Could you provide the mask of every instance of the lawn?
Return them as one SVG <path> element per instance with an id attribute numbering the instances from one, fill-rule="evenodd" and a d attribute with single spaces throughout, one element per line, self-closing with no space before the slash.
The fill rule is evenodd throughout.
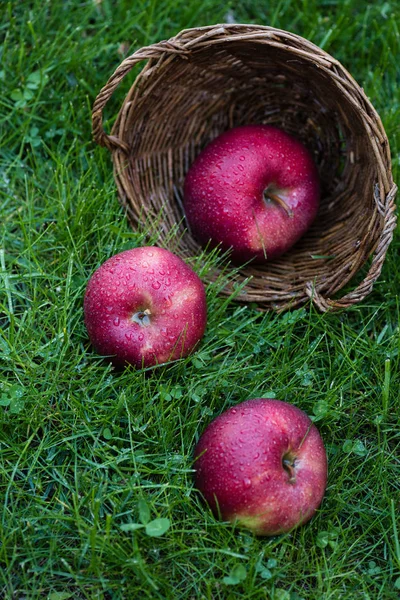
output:
<path id="1" fill-rule="evenodd" d="M 310 304 L 278 315 L 218 294 L 233 275 L 228 268 L 207 289 L 209 313 L 207 332 L 200 348 L 194 356 L 147 372 L 130 369 L 118 373 L 91 348 L 83 321 L 82 301 L 87 281 L 95 269 L 112 254 L 144 243 L 146 230 L 132 231 L 118 202 L 109 152 L 92 143 L 90 115 L 95 96 L 124 57 L 141 47 L 172 36 L 184 28 L 229 21 L 273 25 L 306 37 L 340 60 L 362 86 L 382 118 L 391 145 L 394 180 L 399 181 L 400 67 L 399 2 L 365 3 L 355 0 L 245 1 L 223 4 L 215 0 L 67 0 L 23 0 L 1 3 L 0 124 L 0 597 L 6 600 L 61 600 L 208 599 L 296 600 L 395 599 L 400 596 L 400 443 L 399 236 L 396 232 L 381 275 L 372 292 L 362 303 L 339 313 L 322 314 Z M 194 489 L 192 456 L 195 443 L 206 425 L 225 409 L 246 399 L 265 396 L 293 402 L 313 417 L 325 441 L 329 462 L 329 479 L 325 499 L 313 521 L 289 534 L 264 540 L 215 519 Z M 108 129 L 133 79 L 128 77 L 110 102 Z M 203 254 L 190 263 L 202 275 L 215 266 L 219 258 Z M 165 525 L 163 534 L 158 536 L 153 520 Z M 126 527 L 129 523 L 148 524 L 138 529 Z"/>

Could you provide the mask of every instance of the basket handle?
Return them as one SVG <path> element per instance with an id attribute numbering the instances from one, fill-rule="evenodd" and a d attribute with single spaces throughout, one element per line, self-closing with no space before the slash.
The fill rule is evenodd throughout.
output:
<path id="1" fill-rule="evenodd" d="M 174 40 L 168 40 L 146 47 L 140 49 L 123 61 L 111 76 L 96 98 L 92 110 L 92 133 L 95 142 L 111 151 L 115 149 L 121 150 L 125 153 L 128 153 L 129 149 L 127 144 L 116 136 L 108 134 L 103 130 L 103 110 L 115 90 L 123 79 L 137 63 L 143 60 L 151 61 L 145 68 L 150 69 L 153 65 L 150 63 L 165 56 L 165 54 L 179 54 L 185 58 L 189 51 Z"/>
<path id="2" fill-rule="evenodd" d="M 333 310 L 338 310 L 350 307 L 356 302 L 363 300 L 372 290 L 374 284 L 381 272 L 385 258 L 387 250 L 393 238 L 393 232 L 396 227 L 397 218 L 395 212 L 396 208 L 395 201 L 397 190 L 396 184 L 393 184 L 386 198 L 384 213 L 385 223 L 385 228 L 380 238 L 373 257 L 372 262 L 364 280 L 353 290 L 339 299 L 335 300 L 328 298 L 324 298 L 315 288 L 313 282 L 308 282 L 305 291 L 308 296 L 322 312 Z"/>

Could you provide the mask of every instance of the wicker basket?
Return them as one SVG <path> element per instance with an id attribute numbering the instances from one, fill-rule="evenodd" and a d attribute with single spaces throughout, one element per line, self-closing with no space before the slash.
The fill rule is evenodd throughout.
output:
<path id="1" fill-rule="evenodd" d="M 305 39 L 282 30 L 254 25 L 216 25 L 182 31 L 174 38 L 141 49 L 123 61 L 100 92 L 93 106 L 93 133 L 96 141 L 111 150 L 120 200 L 126 209 L 133 228 L 145 223 L 160 245 L 166 244 L 184 258 L 198 254 L 200 248 L 188 231 L 181 200 L 184 177 L 194 158 L 207 143 L 227 128 L 250 123 L 265 123 L 277 125 L 301 138 L 312 152 L 319 168 L 322 184 L 321 207 L 314 225 L 290 252 L 270 264 L 243 268 L 238 277 L 251 278 L 240 293 L 239 300 L 259 303 L 261 307 L 282 309 L 296 306 L 311 298 L 322 311 L 345 308 L 363 299 L 371 290 L 380 273 L 396 222 L 394 201 L 397 189 L 392 179 L 389 144 L 379 116 L 360 87 L 338 61 Z M 124 100 L 110 136 L 103 131 L 103 109 L 121 80 L 139 61 L 147 61 Z M 346 295 L 337 299 L 337 294 L 358 272 L 357 281 Z M 176 227 L 176 247 L 171 247 L 171 229 Z"/>

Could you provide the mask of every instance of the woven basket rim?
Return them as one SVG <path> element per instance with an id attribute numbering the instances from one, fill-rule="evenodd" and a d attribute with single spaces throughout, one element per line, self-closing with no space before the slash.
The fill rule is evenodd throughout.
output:
<path id="1" fill-rule="evenodd" d="M 376 164 L 377 174 L 373 195 L 376 211 L 382 222 L 381 230 L 373 251 L 365 258 L 364 263 L 371 257 L 371 263 L 363 280 L 354 289 L 337 300 L 323 295 L 311 279 L 305 283 L 302 297 L 276 303 L 275 308 L 279 309 L 292 307 L 309 298 L 323 311 L 346 308 L 362 300 L 370 292 L 381 271 L 396 226 L 395 201 L 397 187 L 392 178 L 389 143 L 379 115 L 364 91 L 340 62 L 315 44 L 294 33 L 266 25 L 248 24 L 220 24 L 184 29 L 173 37 L 139 49 L 123 60 L 100 91 L 93 105 L 92 118 L 93 137 L 98 144 L 107 147 L 112 155 L 115 173 L 117 168 L 130 152 L 130 145 L 121 133 L 124 104 L 109 135 L 103 130 L 103 110 L 121 81 L 137 63 L 146 62 L 136 81 L 150 81 L 155 71 L 162 65 L 170 64 L 175 60 L 187 60 L 196 52 L 210 47 L 221 48 L 233 43 L 258 44 L 262 47 L 277 48 L 313 65 L 327 77 L 346 101 L 360 114 L 368 142 Z M 117 181 L 120 200 L 129 212 L 129 199 L 121 183 Z M 263 303 L 262 292 L 257 301 Z M 351 277 L 343 281 L 342 288 Z M 243 301 L 250 301 L 245 296 Z"/>

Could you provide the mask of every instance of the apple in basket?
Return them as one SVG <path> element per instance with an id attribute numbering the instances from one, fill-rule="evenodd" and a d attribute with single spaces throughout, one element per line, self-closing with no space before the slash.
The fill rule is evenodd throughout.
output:
<path id="1" fill-rule="evenodd" d="M 265 125 L 249 125 L 230 129 L 213 140 L 197 157 L 187 173 L 184 186 L 184 206 L 187 222 L 194 237 L 203 245 L 219 246 L 224 251 L 230 250 L 232 262 L 241 264 L 247 261 L 262 262 L 276 258 L 290 249 L 309 228 L 316 216 L 319 204 L 320 189 L 317 168 L 309 151 L 300 141 L 277 127 Z"/>
<path id="2" fill-rule="evenodd" d="M 309 520 L 320 505 L 326 488 L 327 478 L 327 456 L 322 439 L 316 427 L 305 413 L 293 404 L 273 399 L 252 399 L 244 402 L 224 412 L 205 429 L 195 449 L 195 483 L 215 514 L 251 530 L 258 535 L 272 536 L 289 531 Z"/>
<path id="3" fill-rule="evenodd" d="M 195 272 L 180 258 L 166 249 L 147 246 L 124 251 L 111 257 L 94 272 L 88 283 L 84 299 L 85 322 L 90 339 L 97 352 L 102 355 L 107 355 L 116 366 L 130 364 L 139 368 L 152 366 L 181 358 L 188 355 L 202 339 L 206 324 L 207 312 L 204 286 Z"/>

